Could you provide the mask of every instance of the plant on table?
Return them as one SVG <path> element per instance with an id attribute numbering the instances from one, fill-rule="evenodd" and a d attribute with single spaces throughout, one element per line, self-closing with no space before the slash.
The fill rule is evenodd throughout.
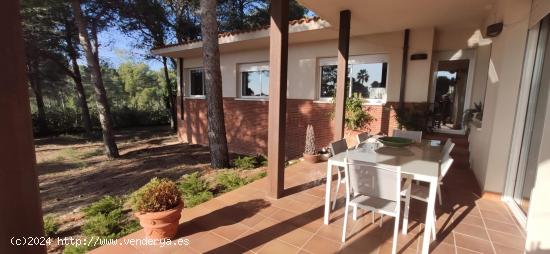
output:
<path id="1" fill-rule="evenodd" d="M 131 199 L 132 207 L 142 226 L 147 237 L 157 239 L 173 238 L 176 234 L 179 221 L 183 207 L 182 195 L 175 182 L 167 179 L 153 178 L 151 181 L 133 193 Z"/>

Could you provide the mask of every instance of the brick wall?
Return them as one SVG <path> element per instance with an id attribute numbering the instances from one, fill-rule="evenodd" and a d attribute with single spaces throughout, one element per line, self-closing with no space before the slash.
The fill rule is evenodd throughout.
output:
<path id="1" fill-rule="evenodd" d="M 268 110 L 268 101 L 258 101 L 237 100 L 233 98 L 224 98 L 225 121 L 229 150 L 236 153 L 251 154 L 267 154 Z M 326 147 L 334 138 L 334 124 L 330 116 L 333 106 L 329 103 L 316 103 L 311 100 L 293 99 L 288 99 L 287 104 L 286 143 L 287 159 L 300 157 L 304 148 L 306 127 L 310 123 L 314 128 L 317 148 Z M 186 142 L 208 145 L 206 111 L 206 100 L 200 99 L 185 99 L 183 104 L 184 108 L 183 118 L 178 108 L 178 136 L 182 142 Z M 393 110 L 386 109 L 383 105 L 367 105 L 364 109 L 376 119 L 363 130 L 373 134 L 382 133 L 391 134 L 391 130 L 397 126 Z M 349 145 L 355 145 L 355 134 L 360 131 L 346 131 L 346 136 Z M 180 105 L 178 97 L 178 105 Z"/>

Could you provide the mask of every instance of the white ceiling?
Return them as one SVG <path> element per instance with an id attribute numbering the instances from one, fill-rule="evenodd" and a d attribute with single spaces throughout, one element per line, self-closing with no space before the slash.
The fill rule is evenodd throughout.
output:
<path id="1" fill-rule="evenodd" d="M 483 24 L 493 8 L 495 0 L 297 0 L 304 6 L 316 13 L 317 15 L 331 23 L 333 29 L 337 29 L 339 24 L 339 13 L 343 10 L 351 10 L 351 32 L 353 35 L 364 34 L 370 34 L 402 30 L 407 28 L 430 27 L 478 27 Z"/>

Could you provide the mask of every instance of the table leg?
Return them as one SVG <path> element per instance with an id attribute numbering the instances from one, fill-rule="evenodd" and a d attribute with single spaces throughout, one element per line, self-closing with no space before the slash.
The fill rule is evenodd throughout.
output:
<path id="1" fill-rule="evenodd" d="M 330 210 L 331 205 L 330 204 L 331 191 L 332 175 L 332 163 L 330 163 L 330 161 L 326 163 L 328 164 L 327 165 L 326 183 L 325 186 L 326 190 L 325 197 L 325 203 L 324 220 L 324 224 L 329 224 Z"/>
<path id="2" fill-rule="evenodd" d="M 437 179 L 430 181 L 429 189 L 429 193 L 427 206 L 425 226 L 424 231 L 422 247 L 422 254 L 428 254 L 430 246 L 431 240 L 431 232 L 432 227 L 435 227 L 434 222 L 435 216 L 434 218 L 434 213 L 436 198 L 437 183 Z"/>

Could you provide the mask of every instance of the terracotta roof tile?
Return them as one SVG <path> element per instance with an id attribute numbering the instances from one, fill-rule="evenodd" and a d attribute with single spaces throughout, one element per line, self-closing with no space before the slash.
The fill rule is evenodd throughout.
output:
<path id="1" fill-rule="evenodd" d="M 222 38 L 236 35 L 241 34 L 265 30 L 269 29 L 269 25 L 264 25 L 266 26 L 259 26 L 254 28 L 241 30 L 237 30 L 228 32 L 225 32 L 218 34 L 218 38 Z M 315 16 L 317 17 L 307 17 L 295 20 L 289 21 L 289 25 L 295 25 L 304 24 L 312 22 L 316 22 L 320 20 L 320 17 Z M 152 48 L 152 50 L 160 49 L 189 44 L 202 41 L 200 40 L 202 39 L 195 39 L 191 40 L 188 40 L 184 42 L 180 43 L 170 44 L 164 46 L 156 47 Z"/>

